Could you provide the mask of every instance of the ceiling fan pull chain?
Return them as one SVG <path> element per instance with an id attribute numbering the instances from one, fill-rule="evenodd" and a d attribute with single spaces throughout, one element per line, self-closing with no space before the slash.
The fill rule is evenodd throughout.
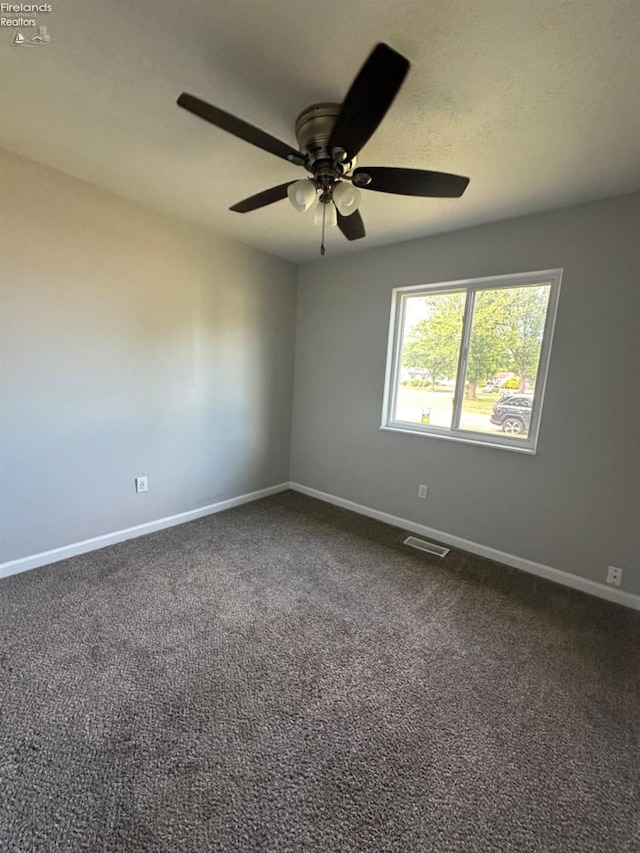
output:
<path id="1" fill-rule="evenodd" d="M 325 254 L 325 247 L 324 243 L 325 231 L 326 204 L 326 203 L 325 202 L 323 206 L 322 229 L 321 250 L 321 255 L 324 256 Z"/>

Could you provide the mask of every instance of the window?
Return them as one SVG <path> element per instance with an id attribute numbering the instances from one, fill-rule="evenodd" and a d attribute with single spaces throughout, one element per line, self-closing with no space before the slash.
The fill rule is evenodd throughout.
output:
<path id="1" fill-rule="evenodd" d="M 393 292 L 386 384 L 382 428 L 427 435 L 535 453 L 561 275 L 561 270 L 548 271 L 457 282 L 396 288 Z"/>

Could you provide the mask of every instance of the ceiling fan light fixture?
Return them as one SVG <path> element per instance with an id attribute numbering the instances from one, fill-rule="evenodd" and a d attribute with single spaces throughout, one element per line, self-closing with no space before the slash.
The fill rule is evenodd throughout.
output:
<path id="1" fill-rule="evenodd" d="M 314 211 L 314 224 L 320 226 L 323 224 L 323 215 L 325 226 L 337 226 L 337 214 L 335 206 L 329 200 L 318 204 Z"/>
<path id="2" fill-rule="evenodd" d="M 333 200 L 340 214 L 344 216 L 348 216 L 353 213 L 358 209 L 361 199 L 361 193 L 357 188 L 344 182 L 337 182 L 333 189 Z"/>
<path id="3" fill-rule="evenodd" d="M 291 184 L 287 190 L 287 195 L 293 207 L 299 212 L 304 212 L 310 208 L 316 198 L 316 188 L 312 180 L 306 179 L 302 179 Z"/>

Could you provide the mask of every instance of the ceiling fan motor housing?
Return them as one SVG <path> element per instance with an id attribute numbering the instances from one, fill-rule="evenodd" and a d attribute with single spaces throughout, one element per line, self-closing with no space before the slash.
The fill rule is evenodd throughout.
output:
<path id="1" fill-rule="evenodd" d="M 346 154 L 337 149 L 332 152 L 327 148 L 333 128 L 342 108 L 342 104 L 328 103 L 319 103 L 306 108 L 297 118 L 295 128 L 297 142 L 299 150 L 307 156 L 308 169 L 323 183 L 328 179 L 335 180 L 355 167 L 356 160 L 355 156 L 350 162 L 342 159 Z"/>

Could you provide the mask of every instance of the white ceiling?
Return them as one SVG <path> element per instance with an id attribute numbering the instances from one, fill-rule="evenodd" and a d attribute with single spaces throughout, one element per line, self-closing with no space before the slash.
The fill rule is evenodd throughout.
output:
<path id="1" fill-rule="evenodd" d="M 319 234 L 310 214 L 297 214 L 286 201 L 243 215 L 228 211 L 229 205 L 270 186 L 304 176 L 304 171 L 229 135 L 177 107 L 174 100 L 184 89 L 254 124 L 295 147 L 294 122 L 300 110 L 317 101 L 340 101 L 375 42 L 385 41 L 412 61 L 409 76 L 386 118 L 359 156 L 359 165 L 383 165 L 435 169 L 469 176 L 472 182 L 462 200 L 418 199 L 364 192 L 361 209 L 368 237 L 350 244 L 333 228 L 327 242 L 327 254 L 335 255 L 591 199 L 640 189 L 640 2 L 632 0 L 328 0 L 51 0 L 54 11 L 37 19 L 48 26 L 51 42 L 38 48 L 10 45 L 12 30 L 1 28 L 0 145 L 160 210 L 214 229 L 239 241 L 296 262 L 318 258 Z"/>

